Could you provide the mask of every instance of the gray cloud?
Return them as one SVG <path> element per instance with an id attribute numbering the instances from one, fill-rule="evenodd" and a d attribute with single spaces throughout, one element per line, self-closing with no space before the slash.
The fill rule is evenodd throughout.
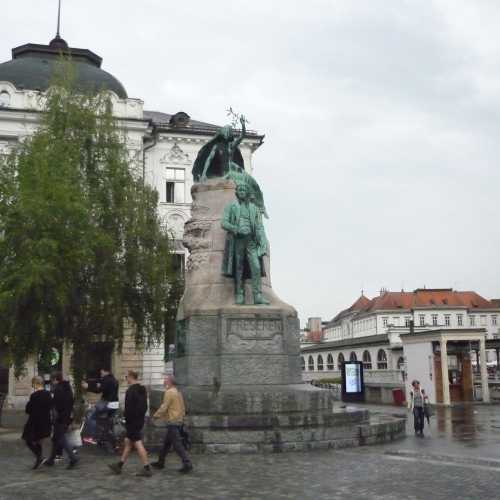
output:
<path id="1" fill-rule="evenodd" d="M 182 2 L 111 0 L 64 1 L 64 5 L 62 34 L 72 46 L 86 47 L 104 56 L 104 68 L 120 78 L 131 96 L 144 98 L 147 108 L 170 112 L 184 110 L 197 119 L 222 123 L 229 104 L 248 115 L 252 127 L 266 134 L 266 142 L 254 157 L 255 175 L 263 187 L 271 216 L 268 231 L 272 246 L 273 284 L 279 294 L 297 307 L 302 318 L 312 315 L 329 317 L 355 300 L 362 287 L 371 296 L 382 286 L 411 289 L 420 285 L 474 289 L 488 298 L 500 296 L 499 166 L 500 90 L 500 6 L 495 1 L 339 0 L 224 2 L 189 0 Z M 24 0 L 22 8 L 11 3 L 2 27 L 1 59 L 8 60 L 10 47 L 29 42 L 46 43 L 54 33 L 56 1 Z"/>

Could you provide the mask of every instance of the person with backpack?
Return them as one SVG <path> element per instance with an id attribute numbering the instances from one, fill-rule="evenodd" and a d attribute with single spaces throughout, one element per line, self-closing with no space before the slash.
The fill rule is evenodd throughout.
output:
<path id="1" fill-rule="evenodd" d="M 124 411 L 126 434 L 123 452 L 120 461 L 117 463 L 108 465 L 112 472 L 116 474 L 121 474 L 123 466 L 126 463 L 131 452 L 135 448 L 144 467 L 135 475 L 146 477 L 151 477 L 152 473 L 147 452 L 143 443 L 142 431 L 144 426 L 146 413 L 148 408 L 146 388 L 138 382 L 138 373 L 129 369 L 126 379 L 129 386 L 125 395 L 125 407 Z"/>
<path id="2" fill-rule="evenodd" d="M 44 382 L 41 377 L 35 376 L 32 380 L 32 386 L 34 390 L 30 397 L 25 410 L 28 415 L 28 419 L 24 427 L 22 438 L 28 447 L 33 453 L 36 459 L 34 464 L 33 469 L 37 469 L 43 461 L 42 452 L 42 440 L 51 436 L 52 424 L 51 419 L 52 397 L 50 393 L 44 389 Z"/>

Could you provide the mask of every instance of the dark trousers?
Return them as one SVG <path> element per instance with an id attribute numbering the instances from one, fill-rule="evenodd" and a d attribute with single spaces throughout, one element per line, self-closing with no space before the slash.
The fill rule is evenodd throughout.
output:
<path id="1" fill-rule="evenodd" d="M 41 442 L 33 441 L 26 441 L 27 446 L 38 459 L 42 456 L 42 447 L 40 443 Z"/>
<path id="2" fill-rule="evenodd" d="M 424 428 L 424 408 L 422 407 L 414 407 L 413 411 L 414 419 L 414 426 L 415 432 L 420 433 L 422 433 Z"/>
<path id="3" fill-rule="evenodd" d="M 68 425 L 63 423 L 56 422 L 54 425 L 54 428 L 52 440 L 53 442 L 52 451 L 50 459 L 52 460 L 56 457 L 57 453 L 61 450 L 65 450 L 68 456 L 72 461 L 74 459 L 74 455 L 73 450 L 67 441 L 66 434 L 68 430 Z"/>
<path id="4" fill-rule="evenodd" d="M 182 443 L 180 432 L 180 426 L 176 425 L 168 425 L 162 449 L 159 455 L 159 462 L 163 464 L 165 461 L 166 456 L 172 447 L 181 459 L 184 465 L 190 465 L 191 462 L 185 449 Z"/>

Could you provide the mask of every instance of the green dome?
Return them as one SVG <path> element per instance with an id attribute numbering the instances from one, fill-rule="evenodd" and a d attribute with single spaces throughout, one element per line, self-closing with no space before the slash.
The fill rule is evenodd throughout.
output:
<path id="1" fill-rule="evenodd" d="M 76 87 L 81 90 L 94 92 L 104 90 L 109 90 L 117 94 L 121 98 L 127 98 L 126 90 L 120 82 L 114 76 L 100 68 L 102 59 L 94 53 L 86 49 L 80 49 L 70 48 L 63 39 L 57 37 L 48 45 L 28 44 L 12 49 L 13 60 L 0 64 L 0 81 L 6 81 L 11 83 L 19 90 L 26 89 L 43 91 L 47 90 L 50 84 L 58 58 L 61 54 L 70 55 L 75 65 L 76 73 Z"/>

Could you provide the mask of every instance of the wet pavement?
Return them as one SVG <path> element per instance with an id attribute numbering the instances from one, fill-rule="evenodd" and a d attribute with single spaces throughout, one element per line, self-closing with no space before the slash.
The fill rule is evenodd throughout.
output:
<path id="1" fill-rule="evenodd" d="M 425 421 L 424 438 L 415 437 L 413 427 L 413 417 L 404 409 L 393 407 L 372 407 L 372 411 L 407 416 L 407 438 L 403 441 L 388 444 L 384 446 L 385 450 L 403 449 L 426 454 L 435 453 L 474 457 L 481 457 L 500 460 L 500 405 L 468 405 L 463 407 L 445 408 L 437 408 L 434 415 L 430 417 L 430 425 Z"/>
<path id="2" fill-rule="evenodd" d="M 133 474 L 140 467 L 135 456 L 127 466 L 120 477 L 109 475 L 106 465 L 115 458 L 99 454 L 95 449 L 83 449 L 81 464 L 76 470 L 66 471 L 63 464 L 57 464 L 54 468 L 30 471 L 31 455 L 20 443 L 18 430 L 0 432 L 0 500 L 9 500 L 18 498 L 43 500 L 76 499 L 133 499 L 137 498 L 270 500 L 279 499 L 368 499 L 407 500 L 500 499 L 500 406 L 476 406 L 450 409 L 439 409 L 426 428 L 424 438 L 414 437 L 412 419 L 408 419 L 408 437 L 390 444 L 352 449 L 266 455 L 202 455 L 193 457 L 195 472 L 189 476 L 181 476 L 176 471 L 179 465 L 177 457 L 170 455 L 165 471 L 157 472 L 149 479 L 136 478 Z M 368 406 L 373 412 L 406 415 L 405 409 Z"/>

